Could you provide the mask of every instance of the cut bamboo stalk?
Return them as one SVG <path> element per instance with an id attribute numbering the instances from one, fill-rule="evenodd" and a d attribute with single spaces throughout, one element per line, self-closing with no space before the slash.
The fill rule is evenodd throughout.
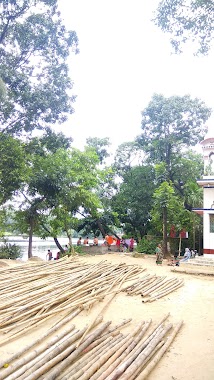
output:
<path id="1" fill-rule="evenodd" d="M 2 368 L 3 367 L 5 363 L 11 363 L 16 359 L 22 355 L 27 351 L 31 349 L 32 347 L 41 342 L 50 335 L 52 334 L 58 329 L 65 326 L 65 324 L 69 322 L 80 313 L 80 311 L 82 310 L 78 309 L 69 316 L 63 319 L 53 326 L 47 331 L 37 339 L 33 341 L 31 341 L 31 343 L 24 347 L 20 350 L 5 360 L 0 360 L 0 368 Z M 1 377 L 1 369 L 0 371 L 0 379 Z M 66 335 L 66 329 L 64 332 L 65 332 Z M 69 329 L 71 328 L 70 326 Z"/>
<path id="2" fill-rule="evenodd" d="M 157 280 L 156 284 L 150 287 L 145 291 L 140 295 L 145 296 L 149 294 L 156 289 L 160 287 L 160 285 L 164 280 L 165 282 L 166 276 L 162 277 L 161 277 Z"/>
<path id="3" fill-rule="evenodd" d="M 135 335 L 137 334 L 129 334 L 129 339 L 115 354 L 111 356 L 104 366 L 101 367 L 91 378 L 91 380 L 105 380 L 107 376 L 111 374 L 116 367 L 121 363 L 124 357 L 128 357 L 126 356 L 135 348 L 142 338 L 147 330 L 151 322 L 151 321 L 147 322 L 141 331 L 136 337 Z"/>
<path id="4" fill-rule="evenodd" d="M 168 288 L 169 289 L 164 292 L 157 294 L 154 298 L 154 296 L 149 299 L 149 300 L 147 301 L 152 302 L 158 299 L 163 297 L 168 294 L 178 289 L 179 287 L 183 286 L 183 282 L 184 281 L 180 282 L 176 285 L 172 287 Z"/>
<path id="5" fill-rule="evenodd" d="M 147 358 L 154 350 L 157 345 L 168 332 L 172 327 L 172 324 L 168 324 L 161 332 L 157 334 L 154 338 L 148 345 L 138 356 L 134 355 L 133 358 L 132 363 L 131 361 L 123 363 L 123 367 L 121 367 L 121 370 L 125 367 L 126 372 L 122 374 L 121 380 L 129 380 L 129 379 L 133 372 L 137 370 L 141 365 L 145 364 Z"/>
<path id="6" fill-rule="evenodd" d="M 166 343 L 164 345 L 155 356 L 153 359 L 139 375 L 135 380 L 145 380 L 157 364 L 160 360 L 164 354 L 166 352 L 173 341 L 175 337 L 181 328 L 183 323 L 183 321 L 182 321 L 178 323 L 178 324 L 175 328 L 172 333 L 167 339 Z"/>
<path id="7" fill-rule="evenodd" d="M 164 344 L 165 343 L 163 339 L 154 349 L 148 356 L 143 364 L 139 366 L 135 372 L 130 376 L 129 380 L 135 380 L 137 375 L 141 372 L 142 372 L 143 366 L 144 368 L 146 364 L 156 353 Z"/>
<path id="8" fill-rule="evenodd" d="M 31 361 L 41 353 L 53 346 L 63 337 L 65 336 L 65 334 L 73 330 L 75 325 L 73 325 L 67 330 L 66 330 L 62 333 L 53 337 L 50 341 L 46 342 L 43 343 L 32 351 L 30 351 L 23 357 L 10 364 L 10 366 L 5 369 L 1 371 L 2 377 L 3 375 L 2 380 L 3 379 L 13 373 L 18 369 L 21 367 L 24 368 L 24 372 L 26 367 L 24 367 L 27 363 Z M 74 330 L 74 333 L 72 339 L 71 337 L 71 341 L 78 339 L 85 330 L 80 331 L 76 330 Z M 11 375 L 11 379 L 12 379 L 12 375 Z"/>
<path id="9" fill-rule="evenodd" d="M 88 339 L 84 342 L 76 349 L 72 353 L 68 354 L 70 348 L 64 351 L 53 359 L 49 361 L 44 365 L 42 366 L 30 376 L 29 376 L 24 380 L 35 380 L 40 376 L 46 373 L 52 368 L 54 369 L 51 372 L 45 376 L 45 380 L 51 380 L 56 379 L 59 374 L 78 357 L 81 352 L 98 336 L 109 326 L 111 322 L 107 322 L 104 324 L 94 332 L 94 336 Z"/>
<path id="10" fill-rule="evenodd" d="M 153 328 L 148 337 L 144 339 L 144 341 L 139 343 L 136 347 L 135 350 L 132 350 L 129 355 L 127 355 L 126 359 L 127 361 L 131 359 L 133 356 L 133 352 L 139 354 L 149 343 L 154 337 L 161 328 L 161 325 L 162 327 L 164 321 L 168 318 L 169 314 L 168 312 Z M 117 369 L 116 369 L 112 371 L 112 373 L 104 380 L 112 380 L 116 378 L 114 377 L 117 373 Z"/>
<path id="11" fill-rule="evenodd" d="M 71 380 L 69 379 L 76 380 L 81 380 L 86 376 L 88 377 L 87 373 L 88 374 L 92 372 L 93 374 L 94 370 L 94 367 L 96 370 L 98 361 L 101 366 L 102 364 L 100 363 L 104 362 L 104 358 L 117 350 L 118 345 L 122 344 L 124 338 L 121 333 L 121 336 L 116 341 L 112 341 L 111 345 L 108 346 L 110 347 L 107 347 L 106 351 L 96 352 L 96 356 L 91 359 L 83 368 L 81 368 L 75 373 L 74 374 L 72 370 L 72 376 L 70 372 L 65 376 L 63 376 L 62 380 Z M 84 363 L 85 365 L 85 361 L 84 359 Z M 104 354 L 102 353 L 105 352 Z"/>
<path id="12" fill-rule="evenodd" d="M 84 368 L 89 362 L 89 366 L 92 358 L 96 358 L 99 353 L 106 350 L 107 349 L 112 345 L 110 344 L 114 344 L 114 338 L 110 336 L 105 339 L 104 339 L 91 349 L 90 351 L 84 350 L 84 354 L 85 352 L 87 353 L 83 356 L 81 355 L 79 359 L 76 361 L 60 375 L 58 376 L 58 380 L 62 380 L 65 377 L 69 375 L 69 377 L 70 377 L 75 374 L 81 369 L 83 368 L 83 360 L 84 362 Z M 117 338 L 116 342 L 120 339 L 122 338 L 122 334 L 119 334 Z"/>

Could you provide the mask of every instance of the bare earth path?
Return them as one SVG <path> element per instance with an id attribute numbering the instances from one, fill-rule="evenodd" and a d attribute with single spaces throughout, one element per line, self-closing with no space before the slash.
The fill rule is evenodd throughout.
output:
<path id="1" fill-rule="evenodd" d="M 138 322 L 152 318 L 154 322 L 160 320 L 166 313 L 170 312 L 170 322 L 176 323 L 184 319 L 184 325 L 167 353 L 150 375 L 147 380 L 214 380 L 214 308 L 213 304 L 214 300 L 214 277 L 192 275 L 171 272 L 171 268 L 165 261 L 163 266 L 156 266 L 154 257 L 136 258 L 122 254 L 111 254 L 104 255 L 80 257 L 79 261 L 90 263 L 96 263 L 102 260 L 107 260 L 113 263 L 123 262 L 127 264 L 139 264 L 148 270 L 142 274 L 148 273 L 173 277 L 183 278 L 185 282 L 184 286 L 162 298 L 152 303 L 142 303 L 141 296 L 127 296 L 123 293 L 118 294 L 113 300 L 106 310 L 104 316 L 105 321 L 111 320 L 115 324 L 121 321 L 125 318 L 132 318 L 133 322 Z M 74 323 L 78 327 L 84 326 L 94 319 L 94 318 L 104 306 L 103 302 L 97 304 L 90 312 L 84 311 L 74 319 Z M 1 357 L 5 355 L 9 352 L 15 351 L 20 342 L 14 342 L 4 351 L 3 346 L 0 350 Z M 25 345 L 30 338 L 24 337 L 22 341 Z"/>

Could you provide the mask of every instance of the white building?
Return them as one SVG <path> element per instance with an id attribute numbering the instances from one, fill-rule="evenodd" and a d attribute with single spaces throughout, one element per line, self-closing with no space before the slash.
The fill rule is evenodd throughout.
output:
<path id="1" fill-rule="evenodd" d="M 204 174 L 203 178 L 197 181 L 198 184 L 203 187 L 203 209 L 196 209 L 192 210 L 199 214 L 203 215 L 203 251 L 204 257 L 210 257 L 214 258 L 214 138 L 207 138 L 201 142 L 202 147 L 203 151 L 204 165 Z"/>

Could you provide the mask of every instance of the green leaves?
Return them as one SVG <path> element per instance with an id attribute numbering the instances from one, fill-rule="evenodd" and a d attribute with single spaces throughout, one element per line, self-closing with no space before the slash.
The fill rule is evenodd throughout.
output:
<path id="1" fill-rule="evenodd" d="M 9 136 L 4 135 L 0 133 L 0 205 L 1 205 L 11 198 L 15 191 L 19 189 L 23 182 L 26 177 L 27 171 L 25 164 L 25 159 L 23 146 L 20 141 Z"/>
<path id="2" fill-rule="evenodd" d="M 185 0 L 162 0 L 159 4 L 154 22 L 165 32 L 169 33 L 174 37 L 171 37 L 171 43 L 175 52 L 178 53 L 182 52 L 183 45 L 189 40 L 193 44 L 197 54 L 207 54 L 210 48 L 211 42 L 213 38 L 214 28 L 214 6 L 212 0 L 193 0 L 189 1 Z"/>
<path id="3" fill-rule="evenodd" d="M 77 53 L 77 48 L 78 40 L 75 32 L 71 31 L 67 31 L 62 22 L 60 14 L 57 10 L 57 1 L 45 1 L 39 0 L 21 1 L 15 2 L 11 0 L 6 2 L 2 0 L 0 2 L 1 21 L 0 28 L 0 76 L 4 82 L 7 88 L 7 96 L 2 105 L 0 112 L 0 125 L 2 125 L 2 130 L 12 133 L 30 132 L 35 129 L 42 129 L 57 122 L 62 124 L 67 119 L 67 115 L 73 112 L 72 103 L 76 98 L 69 93 L 72 86 L 68 71 L 67 60 L 71 50 Z"/>
<path id="4" fill-rule="evenodd" d="M 141 136 L 138 137 L 138 142 L 147 153 L 148 157 L 152 162 L 157 163 L 164 162 L 167 166 L 168 173 L 171 169 L 172 161 L 176 156 L 181 156 L 181 151 L 195 145 L 202 140 L 207 130 L 205 123 L 211 114 L 211 111 L 203 102 L 198 99 L 192 99 L 187 95 L 182 97 L 174 96 L 167 98 L 159 94 L 154 94 L 149 104 L 142 113 L 142 118 L 141 127 L 143 132 Z"/>

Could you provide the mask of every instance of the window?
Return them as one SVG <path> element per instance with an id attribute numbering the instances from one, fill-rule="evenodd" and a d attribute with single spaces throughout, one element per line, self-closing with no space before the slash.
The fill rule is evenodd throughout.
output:
<path id="1" fill-rule="evenodd" d="M 210 214 L 210 233 L 214 233 L 214 214 Z"/>

